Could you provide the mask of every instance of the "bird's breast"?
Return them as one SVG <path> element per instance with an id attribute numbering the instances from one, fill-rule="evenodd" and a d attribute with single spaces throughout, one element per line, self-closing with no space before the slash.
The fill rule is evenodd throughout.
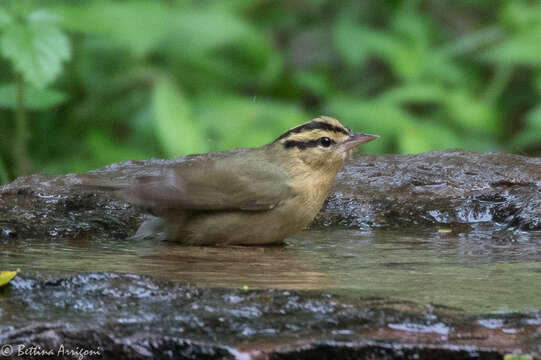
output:
<path id="1" fill-rule="evenodd" d="M 317 176 L 313 177 L 306 177 L 298 180 L 291 185 L 297 195 L 290 199 L 283 204 L 284 209 L 290 217 L 293 220 L 297 223 L 300 229 L 304 228 L 313 220 L 320 210 L 325 200 L 334 181 L 334 177 L 326 176 Z"/>

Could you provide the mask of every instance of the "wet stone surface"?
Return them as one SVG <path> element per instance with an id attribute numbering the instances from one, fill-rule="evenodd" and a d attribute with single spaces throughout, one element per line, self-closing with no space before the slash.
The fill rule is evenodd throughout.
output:
<path id="1" fill-rule="evenodd" d="M 432 224 L 437 225 L 490 223 L 498 236 L 509 236 L 501 230 L 541 231 L 541 159 L 501 153 L 472 153 L 456 150 L 444 150 L 412 155 L 373 155 L 354 158 L 339 175 L 327 202 L 312 226 L 339 226 L 349 228 L 400 227 Z M 54 177 L 36 175 L 20 178 L 0 189 L 0 239 L 38 237 L 70 237 L 124 238 L 135 231 L 142 218 L 139 210 L 115 199 L 105 192 L 90 192 L 77 186 L 82 181 L 77 173 Z M 93 176 L 122 183 L 129 182 L 136 176 L 158 174 L 161 167 L 173 163 L 198 159 L 194 156 L 172 160 L 132 161 L 114 164 L 91 172 Z"/>
<path id="2" fill-rule="evenodd" d="M 0 270 L 21 267 L 24 271 L 7 286 L 0 288 L 0 345 L 10 345 L 15 351 L 21 346 L 57 351 L 61 347 L 98 352 L 84 358 L 107 358 L 310 359 L 314 358 L 433 359 L 502 359 L 504 354 L 519 352 L 541 357 L 541 315 L 539 302 L 541 225 L 541 159 L 497 153 L 483 154 L 451 150 L 412 155 L 357 156 L 340 174 L 326 204 L 309 230 L 289 240 L 284 248 L 188 248 L 165 243 L 134 243 L 124 239 L 134 233 L 143 216 L 137 209 L 102 192 L 91 192 L 80 188 L 81 175 L 74 174 L 52 177 L 37 175 L 20 178 L 0 189 Z M 115 164 L 90 172 L 101 179 L 129 182 L 138 175 L 158 174 L 163 165 L 196 159 L 192 156 L 173 160 L 135 161 Z M 429 305 L 433 299 L 456 307 Z M 14 353 L 4 358 L 28 358 Z"/>
<path id="3" fill-rule="evenodd" d="M 378 298 L 351 298 L 305 291 L 202 289 L 130 274 L 90 273 L 71 277 L 42 279 L 18 277 L 6 288 L 0 289 L 0 344 L 8 344 L 15 349 L 31 345 L 45 349 L 57 349 L 62 345 L 67 349 L 83 349 L 97 351 L 100 357 L 120 359 L 137 358 L 174 358 L 309 359 L 314 357 L 343 358 L 365 356 L 370 358 L 453 359 L 501 359 L 503 354 L 520 350 L 539 356 L 541 349 L 536 337 L 541 326 L 541 312 L 516 315 L 468 316 L 456 309 L 433 305 L 420 306 L 415 303 Z"/>
<path id="4" fill-rule="evenodd" d="M 339 174 L 335 186 L 326 206 L 317 219 L 316 224 L 333 225 L 338 224 L 348 227 L 360 226 L 385 227 L 398 227 L 433 224 L 459 224 L 494 223 L 495 229 L 541 230 L 541 159 L 500 153 L 472 153 L 456 150 L 449 150 L 410 155 L 396 155 L 364 156 L 356 159 Z"/>

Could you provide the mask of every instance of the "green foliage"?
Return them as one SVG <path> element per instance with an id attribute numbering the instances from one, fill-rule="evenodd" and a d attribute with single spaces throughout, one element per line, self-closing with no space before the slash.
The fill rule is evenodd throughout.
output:
<path id="1" fill-rule="evenodd" d="M 12 18 L 6 10 L 2 8 L 0 8 L 0 29 L 2 29 L 9 25 L 13 21 Z"/>
<path id="2" fill-rule="evenodd" d="M 30 86 L 25 88 L 25 98 L 24 105 L 27 109 L 34 110 L 42 110 L 57 106 L 66 101 L 67 99 L 65 94 L 52 89 L 41 89 Z M 16 109 L 17 105 L 17 86 L 13 83 L 0 85 L 0 108 Z"/>
<path id="3" fill-rule="evenodd" d="M 9 175 L 5 164 L 4 163 L 3 159 L 0 157 L 0 183 L 7 183 L 9 180 Z"/>
<path id="4" fill-rule="evenodd" d="M 495 139 L 501 129 L 500 119 L 493 106 L 476 94 L 477 84 L 464 82 L 467 77 L 466 69 L 458 66 L 449 50 L 441 51 L 434 45 L 436 30 L 426 19 L 406 9 L 398 12 L 390 23 L 390 29 L 378 30 L 361 25 L 348 13 L 338 20 L 335 31 L 335 39 L 344 61 L 355 67 L 364 68 L 371 59 L 376 58 L 386 63 L 391 72 L 400 82 L 387 87 L 376 95 L 368 99 L 349 99 L 346 104 L 342 101 L 331 102 L 329 110 L 357 122 L 364 127 L 369 127 L 372 122 L 380 125 L 373 131 L 382 133 L 385 144 L 379 144 L 379 152 L 393 147 L 400 152 L 418 152 L 447 147 L 467 147 L 472 150 L 488 150 L 494 147 L 494 141 L 476 141 L 487 132 Z M 456 50 L 459 46 L 448 45 Z"/>
<path id="5" fill-rule="evenodd" d="M 172 17 L 164 2 L 144 1 L 128 2 L 94 1 L 83 3 L 77 6 L 68 6 L 57 8 L 56 13 L 62 15 L 63 25 L 70 30 L 91 34 L 99 34 L 110 38 L 115 41 L 115 46 L 124 47 L 131 51 L 137 56 L 144 56 L 157 47 L 169 28 Z"/>
<path id="6" fill-rule="evenodd" d="M 518 148 L 523 148 L 530 144 L 539 143 L 540 139 L 541 129 L 541 105 L 538 105 L 526 115 L 525 121 L 525 125 L 524 130 L 517 135 L 513 140 L 513 145 Z"/>
<path id="7" fill-rule="evenodd" d="M 286 129 L 293 124 L 305 122 L 308 116 L 295 106 L 282 102 L 266 100 L 258 100 L 257 97 L 250 98 L 235 96 L 225 96 L 218 94 L 208 94 L 198 98 L 194 101 L 195 117 L 203 127 L 210 148 L 214 150 L 226 150 L 238 147 L 256 147 L 274 140 L 279 133 L 279 129 Z M 221 128 L 216 128 L 217 121 L 221 122 Z"/>
<path id="8" fill-rule="evenodd" d="M 17 21 L 6 17 L 8 13 L 4 13 L 4 21 L 0 14 L 0 24 L 3 31 L 0 40 L 0 51 L 2 55 L 10 60 L 16 69 L 26 81 L 38 88 L 42 88 L 50 84 L 60 74 L 62 67 L 62 62 L 69 59 L 70 55 L 69 41 L 66 35 L 56 26 L 57 18 L 44 11 L 39 10 L 26 15 L 23 21 Z"/>
<path id="9" fill-rule="evenodd" d="M 19 174 L 18 163 L 25 146 L 34 164 L 34 171 L 56 172 L 83 171 L 116 161 L 154 157 L 172 157 L 190 153 L 260 145 L 270 141 L 286 129 L 320 114 L 336 116 L 355 130 L 381 134 L 381 138 L 362 147 L 363 151 L 411 153 L 452 147 L 478 151 L 508 151 L 541 154 L 541 62 L 537 52 L 541 32 L 541 7 L 537 2 L 521 1 L 494 2 L 461 0 L 454 2 L 401 0 L 390 2 L 371 0 L 362 2 L 300 1 L 265 1 L 123 0 L 53 0 L 7 0 L 0 5 L 0 52 L 4 71 L 0 76 L 0 115 L 26 120 L 22 110 L 29 110 L 27 127 L 13 121 L 0 122 L 0 182 L 5 182 Z"/>
<path id="10" fill-rule="evenodd" d="M 27 8 L 26 3 L 11 3 L 11 8 L 0 8 L 0 54 L 10 62 L 14 71 L 12 78 L 13 82 L 0 86 L 0 107 L 12 108 L 14 113 L 13 130 L 13 140 L 5 145 L 2 152 L 8 152 L 13 163 L 13 174 L 18 175 L 24 175 L 32 170 L 32 160 L 28 147 L 28 140 L 31 134 L 26 112 L 27 109 L 42 109 L 57 105 L 65 100 L 64 95 L 56 91 L 44 89 L 57 78 L 62 69 L 62 63 L 70 58 L 69 38 L 57 26 L 57 17 L 44 10 Z M 3 160 L 0 164 L 0 176 L 3 182 L 9 175 Z"/>
<path id="11" fill-rule="evenodd" d="M 519 354 L 507 354 L 504 356 L 504 360 L 533 360 L 533 357 L 529 355 Z"/>
<path id="12" fill-rule="evenodd" d="M 503 40 L 494 46 L 488 49 L 482 55 L 485 60 L 491 62 L 498 64 L 525 65 L 537 66 L 541 64 L 541 59 L 535 51 L 531 51 L 538 45 L 541 38 L 541 4 L 534 2 L 519 1 L 507 4 L 502 9 L 502 28 L 505 30 L 506 36 Z"/>
<path id="13" fill-rule="evenodd" d="M 175 87 L 169 79 L 161 78 L 154 87 L 153 96 L 153 101 L 155 117 L 155 130 L 166 154 L 171 157 L 179 155 L 192 153 L 205 152 L 205 144 L 201 136 L 202 131 L 191 115 L 190 106 L 179 89 Z"/>

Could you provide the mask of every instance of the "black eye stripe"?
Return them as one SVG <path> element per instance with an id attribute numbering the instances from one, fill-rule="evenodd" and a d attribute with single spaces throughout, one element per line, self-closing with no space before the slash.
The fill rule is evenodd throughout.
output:
<path id="1" fill-rule="evenodd" d="M 296 147 L 301 151 L 311 147 L 316 147 L 320 145 L 321 145 L 320 139 L 314 139 L 316 140 L 303 141 L 299 141 L 291 140 L 285 141 L 283 145 L 284 145 L 285 148 L 291 148 Z M 334 140 L 330 139 L 330 144 L 334 144 L 336 143 Z"/>
<path id="2" fill-rule="evenodd" d="M 324 122 L 317 121 L 313 121 L 292 129 L 279 136 L 275 141 L 277 141 L 285 138 L 292 134 L 295 134 L 307 131 L 316 130 L 324 130 L 332 132 L 343 133 L 341 134 L 349 135 L 349 131 L 341 127 L 332 125 Z"/>

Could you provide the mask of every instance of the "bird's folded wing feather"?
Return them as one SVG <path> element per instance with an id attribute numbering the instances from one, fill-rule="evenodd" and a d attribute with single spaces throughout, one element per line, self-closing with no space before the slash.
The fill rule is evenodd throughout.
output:
<path id="1" fill-rule="evenodd" d="M 268 165 L 254 164 L 242 166 L 233 162 L 224 161 L 210 163 L 203 166 L 188 166 L 165 169 L 162 175 L 137 178 L 135 184 L 116 189 L 115 193 L 121 198 L 134 204 L 159 213 L 161 209 L 212 210 L 232 210 L 259 211 L 272 209 L 287 198 L 296 195 L 288 184 L 288 177 L 282 170 Z"/>

